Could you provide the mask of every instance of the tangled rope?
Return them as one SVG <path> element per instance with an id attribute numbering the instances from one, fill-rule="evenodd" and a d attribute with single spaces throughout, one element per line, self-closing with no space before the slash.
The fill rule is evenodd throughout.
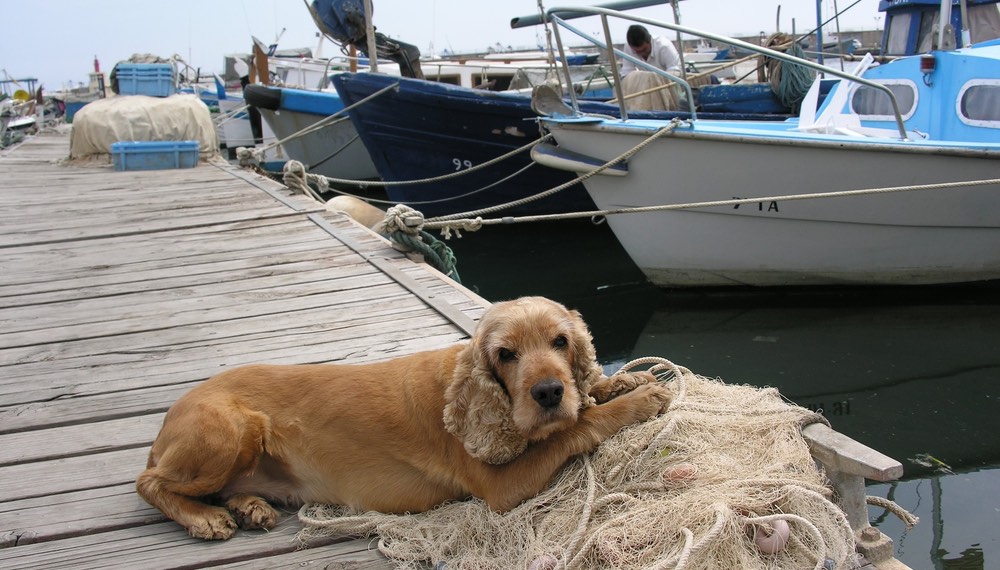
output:
<path id="1" fill-rule="evenodd" d="M 649 359 L 660 381 L 666 382 L 675 396 L 667 414 L 630 427 L 603 443 L 593 454 L 573 460 L 557 475 L 550 488 L 506 513 L 496 513 L 479 499 L 444 504 L 429 512 L 412 515 L 352 512 L 343 507 L 309 504 L 298 515 L 305 526 L 299 538 L 345 534 L 377 538 L 377 547 L 401 569 L 424 568 L 429 563 L 451 570 L 525 568 L 532 570 L 567 570 L 611 567 L 624 570 L 651 568 L 685 570 L 725 568 L 762 569 L 857 567 L 854 536 L 843 512 L 835 504 L 824 476 L 817 471 L 800 428 L 823 417 L 784 401 L 776 390 L 728 384 L 698 376 L 664 359 Z"/>
<path id="2" fill-rule="evenodd" d="M 758 68 L 762 74 L 766 69 L 766 78 L 759 78 L 760 82 L 769 81 L 772 91 L 776 95 L 783 105 L 789 108 L 793 113 L 797 113 L 800 105 L 814 80 L 815 72 L 809 68 L 769 57 L 762 56 L 762 65 Z M 804 59 L 805 55 L 803 49 L 790 35 L 778 32 L 767 38 L 764 47 L 788 53 L 793 56 Z"/>

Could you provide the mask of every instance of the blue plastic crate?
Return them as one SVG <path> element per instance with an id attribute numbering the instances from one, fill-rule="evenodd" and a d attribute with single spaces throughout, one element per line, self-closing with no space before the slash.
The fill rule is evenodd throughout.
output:
<path id="1" fill-rule="evenodd" d="M 185 141 L 122 141 L 111 144 L 112 159 L 116 171 L 151 170 L 187 168 L 191 168 L 197 165 L 199 157 L 199 142 L 194 140 Z"/>
<path id="2" fill-rule="evenodd" d="M 159 97 L 166 97 L 175 93 L 173 67 L 169 64 L 118 64 L 115 68 L 115 75 L 118 85 L 118 94 L 123 95 L 143 95 Z"/>
<path id="3" fill-rule="evenodd" d="M 80 102 L 65 102 L 65 119 L 67 123 L 72 123 L 74 117 L 77 112 L 84 106 L 89 102 L 87 101 Z"/>

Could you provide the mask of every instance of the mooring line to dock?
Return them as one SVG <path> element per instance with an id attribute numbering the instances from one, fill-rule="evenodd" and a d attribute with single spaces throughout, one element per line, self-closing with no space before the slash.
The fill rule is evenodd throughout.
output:
<path id="1" fill-rule="evenodd" d="M 888 187 L 841 191 L 745 198 L 638 207 L 621 208 L 569 213 L 483 219 L 478 217 L 471 220 L 469 213 L 459 219 L 449 216 L 427 219 L 422 228 L 428 230 L 439 229 L 446 238 L 450 235 L 449 230 L 462 229 L 473 231 L 483 226 L 506 224 L 602 217 L 613 215 L 692 209 L 723 206 L 731 206 L 763 202 L 837 198 L 931 190 L 944 190 L 994 185 L 1000 184 L 1000 178 L 980 180 Z"/>
<path id="2" fill-rule="evenodd" d="M 432 218 L 428 221 L 439 222 L 483 215 L 515 207 L 541 199 L 580 183 L 596 175 L 625 161 L 659 138 L 672 132 L 685 121 L 675 118 L 666 125 L 657 129 L 654 133 L 624 153 L 593 170 L 581 175 L 570 181 L 528 197 L 498 205 L 469 212 L 459 213 Z M 537 140 L 536 145 L 544 139 L 553 135 L 547 133 L 544 138 Z"/>
<path id="3" fill-rule="evenodd" d="M 549 140 L 553 135 L 548 134 L 529 143 L 488 161 L 463 170 L 433 177 L 402 181 L 388 181 L 343 179 L 308 173 L 300 161 L 289 160 L 285 166 L 286 185 L 299 189 L 301 184 L 312 182 L 318 186 L 321 192 L 330 191 L 351 195 L 331 188 L 329 184 L 341 184 L 358 186 L 359 188 L 401 186 L 425 184 L 445 181 L 467 175 L 489 167 L 529 150 L 542 142 Z M 470 192 L 470 194 L 483 190 L 479 189 Z M 452 200 L 456 198 L 448 198 L 440 201 Z M 292 178 L 288 180 L 290 170 Z"/>
<path id="4" fill-rule="evenodd" d="M 237 147 L 237 156 L 242 167 L 251 164 L 259 164 L 266 152 L 292 139 L 310 134 L 326 127 L 349 119 L 346 115 L 349 111 L 358 107 L 365 103 L 390 91 L 398 89 L 400 82 L 395 82 L 367 96 L 353 104 L 349 105 L 290 135 L 282 139 L 257 148 Z"/>

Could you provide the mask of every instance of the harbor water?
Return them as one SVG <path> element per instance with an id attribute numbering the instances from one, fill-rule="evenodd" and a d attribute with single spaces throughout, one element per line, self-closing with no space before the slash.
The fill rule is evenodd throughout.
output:
<path id="1" fill-rule="evenodd" d="M 495 302 L 523 295 L 545 295 L 580 311 L 591 328 L 600 360 L 610 374 L 633 357 L 662 356 L 698 374 L 731 382 L 775 387 L 796 404 L 822 411 L 835 429 L 902 462 L 905 474 L 899 482 L 870 484 L 867 493 L 890 498 L 921 519 L 916 527 L 908 531 L 894 515 L 873 507 L 869 509 L 870 521 L 893 539 L 897 558 L 913 568 L 1000 569 L 1000 383 L 1000 285 L 899 288 L 807 288 L 699 290 L 662 290 L 648 284 L 607 228 L 586 221 L 488 227 L 449 242 L 457 255 L 462 283 Z"/>

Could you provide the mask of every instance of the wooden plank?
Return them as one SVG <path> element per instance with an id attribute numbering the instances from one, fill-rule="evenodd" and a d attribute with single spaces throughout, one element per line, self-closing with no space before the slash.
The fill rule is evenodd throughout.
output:
<path id="1" fill-rule="evenodd" d="M 126 292 L 108 297 L 98 297 L 0 309 L 0 319 L 5 335 L 50 329 L 66 329 L 87 324 L 98 324 L 103 329 L 111 327 L 118 328 L 123 324 L 122 319 L 141 312 L 136 318 L 151 322 L 189 311 L 204 311 L 203 307 L 211 306 L 215 310 L 225 310 L 268 302 L 287 301 L 324 294 L 343 293 L 385 285 L 386 277 L 366 266 L 326 267 L 313 271 L 300 271 L 289 274 L 267 275 L 222 281 L 201 279 L 181 288 L 158 288 L 146 291 Z M 15 346 L 14 341 L 9 343 L 0 334 L 0 346 Z M 124 307 L 134 307 L 135 311 L 120 311 Z"/>
<path id="2" fill-rule="evenodd" d="M 161 512 L 145 503 L 136 493 L 134 483 L 123 484 L 6 502 L 0 502 L 0 549 L 96 533 L 168 521 Z"/>
<path id="3" fill-rule="evenodd" d="M 320 343 L 269 351 L 262 349 L 252 352 L 241 350 L 240 354 L 228 355 L 212 361 L 187 366 L 195 370 L 160 371 L 155 370 L 141 376 L 106 382 L 96 378 L 61 380 L 48 380 L 45 385 L 34 386 L 21 392 L 11 391 L 0 396 L 0 430 L 5 432 L 14 431 L 19 422 L 31 419 L 25 407 L 38 402 L 71 400 L 78 405 L 80 397 L 112 392 L 129 391 L 146 387 L 172 385 L 186 381 L 201 380 L 228 367 L 260 362 L 279 364 L 319 363 L 335 361 L 358 362 L 388 359 L 405 354 L 447 346 L 464 339 L 464 335 L 445 325 L 444 328 L 422 332 L 404 331 L 392 334 L 390 338 L 366 337 L 344 346 Z M 385 344 L 371 347 L 372 338 Z M 93 420 L 108 418 L 88 415 Z"/>
<path id="4" fill-rule="evenodd" d="M 165 413 L 152 414 L 100 422 L 93 422 L 83 426 L 59 427 L 12 434 L 0 435 L 0 467 L 12 465 L 74 457 L 151 445 L 162 424 Z"/>
<path id="5" fill-rule="evenodd" d="M 206 346 L 224 357 L 245 353 L 237 346 L 245 342 L 279 348 L 310 345 L 312 341 L 327 342 L 366 336 L 365 329 L 390 333 L 398 328 L 391 321 L 403 319 L 407 325 L 417 319 L 425 319 L 413 330 L 422 331 L 443 323 L 438 316 L 414 299 L 396 294 L 383 298 L 373 298 L 379 303 L 369 303 L 362 297 L 301 314 L 301 319 L 293 312 L 267 314 L 245 318 L 198 322 L 182 327 L 152 330 L 52 344 L 39 335 L 34 346 L 0 349 L 0 362 L 4 363 L 4 375 L 0 375 L 0 386 L 25 376 L 43 376 L 65 368 L 76 369 L 81 367 L 80 360 L 86 358 L 88 366 L 155 364 L 160 367 L 162 361 L 170 362 L 174 360 L 173 352 Z M 109 381 L 119 376 L 105 377 Z"/>
<path id="6" fill-rule="evenodd" d="M 78 323 L 47 330 L 44 339 L 45 343 L 59 343 L 84 339 L 101 338 L 141 332 L 164 331 L 179 327 L 245 318 L 271 316 L 305 310 L 337 309 L 344 298 L 345 291 L 337 290 L 327 294 L 321 286 L 303 284 L 292 285 L 279 299 L 259 300 L 255 302 L 224 296 L 217 297 L 223 306 L 205 305 L 203 309 L 195 303 L 185 303 L 176 311 L 153 320 L 134 313 L 126 313 L 114 320 L 114 329 L 110 330 L 105 323 Z M 13 331 L 0 333 L 0 346 L 9 348 L 28 347 L 35 345 L 40 341 L 36 331 Z M 375 302 L 399 295 L 397 285 L 384 283 L 361 289 L 354 289 L 354 293 Z"/>
<path id="7" fill-rule="evenodd" d="M 808 444 L 812 455 L 831 470 L 876 481 L 891 481 L 903 476 L 903 467 L 899 462 L 821 423 L 813 423 L 803 428 L 802 433 Z"/>
<path id="8" fill-rule="evenodd" d="M 144 447 L 83 456 L 0 467 L 0 481 L 4 481 L 4 485 L 0 487 L 0 502 L 39 497 L 133 482 L 140 472 L 144 469 L 149 448 Z"/>
<path id="9" fill-rule="evenodd" d="M 195 568 L 253 560 L 294 552 L 301 547 L 294 537 L 301 527 L 295 517 L 285 517 L 276 528 L 269 531 L 238 531 L 235 537 L 226 541 L 206 541 L 189 537 L 176 523 L 168 522 L 106 532 L 96 535 L 75 537 L 53 542 L 29 544 L 15 548 L 0 549 L 0 566 L 7 570 L 72 567 L 76 570 L 111 568 L 128 568 L 148 570 Z M 313 542 L 309 547 L 329 549 L 335 553 L 338 549 L 328 546 L 338 541 L 332 539 Z M 357 544 L 347 546 L 352 556 L 358 553 Z"/>
<path id="10" fill-rule="evenodd" d="M 169 371 L 138 380 L 124 380 L 109 384 L 97 380 L 90 384 L 84 383 L 35 389 L 29 392 L 9 394 L 3 397 L 5 404 L 0 410 L 0 432 L 11 433 L 47 426 L 61 426 L 126 417 L 149 412 L 165 411 L 168 406 L 197 382 L 226 367 L 257 362 L 284 364 L 338 361 L 356 363 L 369 362 L 429 349 L 444 347 L 464 339 L 464 335 L 445 325 L 438 330 L 432 330 L 423 335 L 411 332 L 397 332 L 399 338 L 363 337 L 352 346 L 323 343 L 300 350 L 292 348 L 282 351 L 259 351 L 229 358 L 223 363 L 193 363 L 186 367 L 190 370 Z M 373 338 L 385 343 L 392 342 L 391 346 L 372 347 Z"/>
<path id="11" fill-rule="evenodd" d="M 299 570 L 303 568 L 318 567 L 327 570 L 385 570 L 398 567 L 384 557 L 376 548 L 376 542 L 371 540 L 354 540 L 345 542 L 305 549 L 260 559 L 249 560 L 213 567 L 222 570 Z M 428 570 L 432 567 L 427 565 Z"/>

